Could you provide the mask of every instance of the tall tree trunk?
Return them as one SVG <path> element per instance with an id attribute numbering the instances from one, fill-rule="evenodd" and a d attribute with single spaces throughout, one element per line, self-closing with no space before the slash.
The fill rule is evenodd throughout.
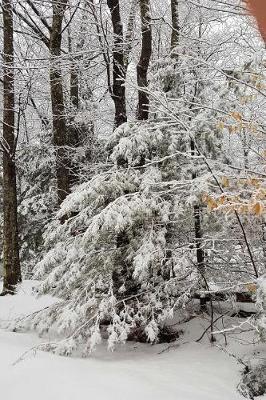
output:
<path id="1" fill-rule="evenodd" d="M 179 0 L 171 0 L 171 4 L 172 22 L 171 43 L 171 51 L 178 45 L 179 41 L 180 28 L 179 23 L 179 13 L 178 6 Z"/>
<path id="2" fill-rule="evenodd" d="M 197 265 L 198 273 L 201 278 L 202 282 L 202 286 L 206 289 L 208 289 L 208 284 L 205 277 L 206 267 L 205 252 L 203 246 L 203 236 L 201 214 L 202 216 L 202 211 L 200 203 L 194 205 L 194 222 L 195 238 L 195 242 Z M 194 73 L 197 82 L 195 86 L 194 93 L 194 97 L 191 102 L 190 111 L 192 108 L 192 104 L 200 99 L 200 95 L 203 85 L 200 77 L 198 76 L 197 69 L 194 69 L 193 73 Z M 191 155 L 194 156 L 199 155 L 196 142 L 196 137 L 191 137 Z M 206 297 L 201 297 L 200 302 L 201 310 L 204 311 L 206 310 L 207 301 Z M 198 29 L 199 41 L 202 36 L 202 21 L 200 16 L 200 19 Z M 195 168 L 192 173 L 192 178 L 193 180 L 197 178 L 197 173 Z M 198 42 L 198 53 L 199 59 L 201 56 L 201 51 L 200 42 Z M 211 312 L 213 311 L 212 306 L 212 299 L 211 302 Z M 191 121 L 192 116 L 189 120 Z"/>
<path id="3" fill-rule="evenodd" d="M 195 242 L 196 252 L 197 266 L 198 272 L 204 282 L 204 287 L 206 282 L 204 281 L 205 277 L 205 255 L 204 250 L 202 246 L 203 245 L 202 241 L 203 237 L 201 224 L 201 208 L 199 204 L 195 204 L 193 208 L 194 208 L 194 222 Z M 197 152 L 196 149 L 195 143 L 193 139 L 191 139 L 191 152 L 192 156 L 195 156 Z M 200 300 L 200 305 L 202 310 L 206 309 L 207 300 L 204 296 Z M 193 180 L 197 178 L 197 173 L 193 171 L 192 176 Z"/>
<path id="4" fill-rule="evenodd" d="M 79 72 L 77 66 L 76 67 L 75 62 L 74 60 L 72 67 L 71 65 L 70 78 L 70 93 L 71 103 L 72 107 L 76 110 L 78 110 L 79 106 Z"/>
<path id="5" fill-rule="evenodd" d="M 77 54 L 81 49 L 79 47 L 79 42 L 77 46 L 73 46 L 72 37 L 72 32 L 71 25 L 69 25 L 67 30 L 68 32 L 68 49 L 69 55 L 71 59 L 70 66 L 70 104 L 73 109 L 74 113 L 73 114 L 78 110 L 79 106 L 79 97 L 80 93 L 79 88 L 79 61 L 81 58 L 80 56 L 76 56 L 73 54 L 76 50 Z M 82 31 L 83 23 L 81 23 L 81 24 L 81 28 L 80 28 Z"/>
<path id="6" fill-rule="evenodd" d="M 3 294 L 15 292 L 16 285 L 21 281 L 21 274 L 19 254 L 18 229 L 17 216 L 17 199 L 16 176 L 15 154 L 16 146 L 16 140 L 14 130 L 15 118 L 14 109 L 15 105 L 14 86 L 14 54 L 13 31 L 13 21 L 12 0 L 3 0 L 2 4 L 4 31 L 4 53 L 3 58 L 4 62 L 3 81 L 4 90 L 3 97 L 4 106 L 3 117 L 3 146 L 4 150 L 3 157 L 3 193 L 4 217 L 3 240 L 3 263 L 4 277 Z"/>
<path id="7" fill-rule="evenodd" d="M 115 120 L 114 124 L 116 128 L 127 121 L 126 103 L 125 86 L 125 75 L 124 52 L 124 48 L 123 25 L 121 20 L 120 9 L 120 5 L 119 0 L 107 0 L 107 4 L 110 10 L 112 22 L 113 30 L 114 43 L 113 52 L 113 76 L 112 97 L 115 107 Z"/>
<path id="8" fill-rule="evenodd" d="M 62 24 L 67 4 L 67 0 L 53 0 L 53 18 L 50 39 L 50 52 L 51 56 L 50 81 L 52 107 L 53 119 L 53 140 L 56 152 L 56 168 L 57 184 L 58 206 L 63 201 L 70 191 L 69 172 L 68 158 L 66 146 L 68 145 L 68 138 L 63 91 L 63 82 L 59 58 L 61 54 L 62 30 Z"/>
<path id="9" fill-rule="evenodd" d="M 68 50 L 71 58 L 70 77 L 70 112 L 67 119 L 68 125 L 68 144 L 71 148 L 71 156 L 69 160 L 70 174 L 70 184 L 71 186 L 79 182 L 80 176 L 80 163 L 85 162 L 85 158 L 89 164 L 92 159 L 94 135 L 94 122 L 92 119 L 81 122 L 75 119 L 82 107 L 82 101 L 85 100 L 84 93 L 84 86 L 80 80 L 82 76 L 82 65 L 84 65 L 86 61 L 86 55 L 83 55 L 86 37 L 88 34 L 88 29 L 89 7 L 90 3 L 85 0 L 81 4 L 82 14 L 78 32 L 77 34 L 73 35 L 74 32 L 71 25 L 68 26 Z M 84 158 L 76 157 L 78 154 L 76 149 L 82 146 L 86 150 Z M 87 86 L 86 95 L 86 101 L 93 101 L 91 88 Z M 91 109 L 93 105 L 88 104 L 89 109 Z M 77 35 L 77 39 L 75 41 L 75 35 Z M 88 60 L 87 65 L 91 62 Z M 69 20 L 71 20 L 71 16 L 70 14 Z"/>
<path id="10" fill-rule="evenodd" d="M 134 37 L 134 31 L 137 12 L 138 6 L 138 1 L 140 0 L 131 0 L 131 2 L 128 20 L 126 32 L 125 37 L 125 50 L 124 54 L 125 72 L 126 75 L 129 63 L 129 57 L 132 50 L 133 43 Z"/>
<path id="11" fill-rule="evenodd" d="M 70 110 L 67 123 L 68 137 L 68 144 L 71 148 L 71 152 L 69 155 L 69 185 L 71 186 L 78 182 L 79 176 L 79 169 L 74 156 L 73 162 L 72 159 L 74 155 L 75 148 L 79 147 L 82 143 L 79 125 L 75 123 L 75 118 L 78 112 L 80 103 L 79 98 L 80 94 L 79 87 L 79 75 L 78 60 L 72 56 L 73 52 L 71 32 L 69 26 L 68 32 L 69 55 L 73 57 L 71 61 L 70 72 Z"/>
<path id="12" fill-rule="evenodd" d="M 139 62 L 137 66 L 137 81 L 139 90 L 138 93 L 138 103 L 137 118 L 140 120 L 147 120 L 149 116 L 149 96 L 147 92 L 148 82 L 147 75 L 151 57 L 152 53 L 152 34 L 151 21 L 150 4 L 150 0 L 139 0 L 140 8 L 141 21 L 142 39 L 142 45 L 140 58 Z"/>

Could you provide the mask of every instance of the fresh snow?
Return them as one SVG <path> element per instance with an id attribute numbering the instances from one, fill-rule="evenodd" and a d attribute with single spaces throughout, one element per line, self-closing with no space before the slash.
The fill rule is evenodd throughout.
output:
<path id="1" fill-rule="evenodd" d="M 196 318 L 182 327 L 186 327 L 185 334 L 173 345 L 157 345 L 153 346 L 131 343 L 117 348 L 115 352 L 109 353 L 102 344 L 88 359 L 62 357 L 41 351 L 29 350 L 50 339 L 39 339 L 36 334 L 10 332 L 4 329 L 0 329 L 0 381 L 1 395 L 9 400 L 79 400 L 87 398 L 94 400 L 136 400 L 237 400 L 244 398 L 235 390 L 241 376 L 241 366 L 237 361 L 206 341 L 199 343 L 194 342 L 204 330 L 205 321 Z M 50 304 L 54 301 L 51 297 L 45 296 L 36 299 L 31 293 L 34 282 L 25 282 L 16 296 L 0 297 L 0 326 L 5 326 L 7 321 L 29 314 Z M 250 344 L 244 346 L 237 344 L 239 337 L 229 347 L 230 352 L 237 351 L 242 357 L 246 352 L 246 358 L 252 357 L 254 350 L 258 351 L 263 350 Z"/>

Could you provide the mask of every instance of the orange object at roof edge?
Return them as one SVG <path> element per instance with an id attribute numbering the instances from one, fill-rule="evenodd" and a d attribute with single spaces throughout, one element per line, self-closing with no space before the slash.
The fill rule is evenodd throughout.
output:
<path id="1" fill-rule="evenodd" d="M 266 40 L 266 0 L 247 0 L 248 7 L 252 15 L 256 18 L 258 25 L 259 29 L 264 40 L 265 42 Z"/>

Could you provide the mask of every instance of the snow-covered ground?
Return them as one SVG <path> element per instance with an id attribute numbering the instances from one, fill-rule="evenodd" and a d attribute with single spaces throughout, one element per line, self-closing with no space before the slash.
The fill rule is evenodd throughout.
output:
<path id="1" fill-rule="evenodd" d="M 187 324 L 185 333 L 174 346 L 160 345 L 153 346 L 131 343 L 119 348 L 113 353 L 107 352 L 102 346 L 87 359 L 75 358 L 66 358 L 39 351 L 26 352 L 43 341 L 34 334 L 17 333 L 0 330 L 0 384 L 1 396 L 10 400 L 80 400 L 88 398 L 94 400 L 162 400 L 235 400 L 243 398 L 236 390 L 242 368 L 235 358 L 229 356 L 206 340 L 200 343 L 194 342 L 204 330 L 205 321 L 195 318 Z M 0 324 L 3 326 L 7 320 L 11 320 L 21 315 L 26 315 L 44 307 L 54 301 L 49 297 L 36 299 L 30 294 L 31 285 L 28 281 L 21 289 L 18 295 L 0 298 Z M 251 345 L 248 333 L 242 336 L 234 335 L 235 339 L 231 337 L 228 350 L 246 359 L 253 358 L 255 350 L 258 357 L 263 350 L 261 345 Z"/>

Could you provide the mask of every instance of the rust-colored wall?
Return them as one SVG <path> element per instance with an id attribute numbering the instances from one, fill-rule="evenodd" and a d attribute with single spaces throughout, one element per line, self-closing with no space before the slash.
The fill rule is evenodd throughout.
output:
<path id="1" fill-rule="evenodd" d="M 248 6 L 251 12 L 255 17 L 257 21 L 260 31 L 265 41 L 266 41 L 266 0 L 248 0 Z"/>

